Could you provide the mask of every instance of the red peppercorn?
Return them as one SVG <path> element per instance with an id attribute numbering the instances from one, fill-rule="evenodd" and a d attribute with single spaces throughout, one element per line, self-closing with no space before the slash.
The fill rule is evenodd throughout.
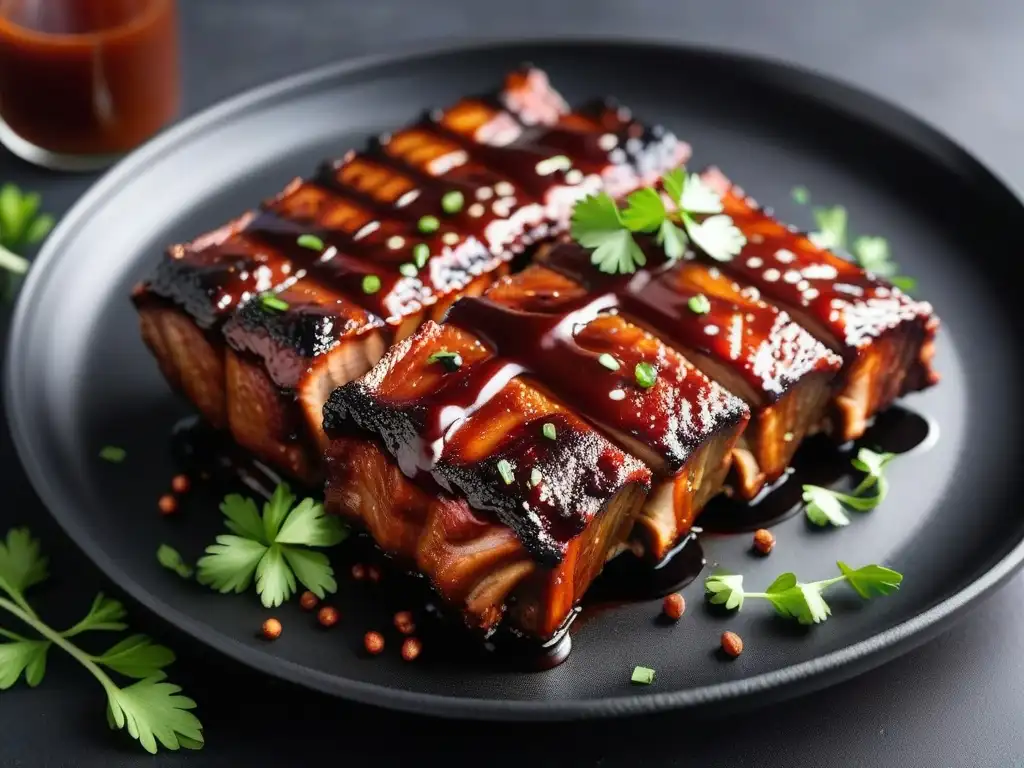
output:
<path id="1" fill-rule="evenodd" d="M 412 613 L 408 611 L 402 611 L 394 614 L 394 625 L 399 632 L 406 635 L 410 635 L 414 633 L 416 628 L 413 618 Z"/>
<path id="2" fill-rule="evenodd" d="M 753 546 L 754 550 L 763 555 L 768 555 L 774 548 L 776 540 L 773 534 L 768 529 L 758 529 L 753 536 Z"/>
<path id="3" fill-rule="evenodd" d="M 671 620 L 676 621 L 681 618 L 685 610 L 685 601 L 682 595 L 678 593 L 674 593 L 665 597 L 663 604 L 663 612 Z"/>
<path id="4" fill-rule="evenodd" d="M 318 620 L 321 625 L 325 627 L 332 627 L 338 622 L 340 615 L 336 608 L 332 606 L 326 605 L 321 607 L 318 613 Z"/>
<path id="5" fill-rule="evenodd" d="M 271 641 L 275 640 L 280 637 L 283 628 L 281 622 L 275 618 L 267 618 L 262 626 L 262 633 L 264 638 Z"/>
<path id="6" fill-rule="evenodd" d="M 721 646 L 724 652 L 730 657 L 735 658 L 739 656 L 743 650 L 743 640 L 736 634 L 727 630 L 721 637 Z"/>
<path id="7" fill-rule="evenodd" d="M 190 480 L 188 476 L 183 474 L 180 474 L 175 476 L 172 480 L 171 486 L 174 493 L 179 494 L 184 494 L 188 492 L 190 488 Z"/>
<path id="8" fill-rule="evenodd" d="M 358 581 L 365 579 L 366 574 L 365 567 L 361 564 L 354 564 L 351 569 L 352 578 Z"/>
<path id="9" fill-rule="evenodd" d="M 402 644 L 401 653 L 402 657 L 405 661 L 410 662 L 416 659 L 420 654 L 422 650 L 422 644 L 420 640 L 414 637 L 407 637 Z"/>
<path id="10" fill-rule="evenodd" d="M 161 496 L 158 502 L 158 506 L 161 514 L 166 515 L 174 514 L 177 510 L 178 506 L 176 498 L 170 494 L 166 494 Z"/>
<path id="11" fill-rule="evenodd" d="M 305 591 L 300 597 L 300 606 L 305 610 L 309 611 L 314 609 L 319 603 L 319 599 L 312 591 Z"/>
<path id="12" fill-rule="evenodd" d="M 367 575 L 370 581 L 375 583 L 380 581 L 381 575 L 380 570 L 375 566 L 370 566 L 367 570 Z"/>
<path id="13" fill-rule="evenodd" d="M 364 645 L 367 652 L 373 655 L 380 654 L 384 649 L 384 638 L 380 633 L 373 631 L 365 633 L 364 640 Z"/>

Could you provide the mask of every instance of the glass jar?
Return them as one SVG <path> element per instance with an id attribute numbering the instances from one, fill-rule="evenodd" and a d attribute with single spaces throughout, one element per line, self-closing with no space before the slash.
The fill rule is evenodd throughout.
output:
<path id="1" fill-rule="evenodd" d="M 103 167 L 150 138 L 174 117 L 181 103 L 177 24 L 175 0 L 0 0 L 0 143 L 28 162 L 60 170 L 88 170 Z"/>

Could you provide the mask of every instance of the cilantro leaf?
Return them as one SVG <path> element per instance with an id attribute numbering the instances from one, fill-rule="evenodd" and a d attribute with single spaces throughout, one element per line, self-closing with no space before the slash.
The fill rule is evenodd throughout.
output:
<path id="1" fill-rule="evenodd" d="M 876 596 L 885 596 L 897 591 L 903 579 L 903 575 L 896 571 L 879 565 L 869 565 L 854 569 L 842 562 L 838 562 L 837 565 L 851 587 L 861 596 L 866 599 Z"/>
<path id="2" fill-rule="evenodd" d="M 347 538 L 348 530 L 338 517 L 325 515 L 323 505 L 307 497 L 288 514 L 275 539 L 278 544 L 295 544 L 308 546 L 327 547 L 337 545 Z"/>
<path id="3" fill-rule="evenodd" d="M 735 609 L 741 609 L 744 601 L 743 580 L 742 575 L 720 574 L 708 577 L 705 582 L 705 588 L 712 604 L 719 604 L 730 610 Z"/>
<path id="4" fill-rule="evenodd" d="M 150 753 L 156 754 L 158 742 L 167 749 L 176 750 L 182 747 L 193 749 L 199 748 L 203 743 L 202 725 L 191 711 L 196 705 L 194 701 L 179 694 L 182 689 L 167 682 L 146 678 L 123 689 L 108 688 L 108 717 L 116 728 L 124 729 Z"/>
<path id="5" fill-rule="evenodd" d="M 627 206 L 620 214 L 622 223 L 630 230 L 634 232 L 656 232 L 666 218 L 666 210 L 660 195 L 653 189 L 649 187 L 643 187 L 630 194 L 627 198 Z"/>
<path id="6" fill-rule="evenodd" d="M 737 228 L 729 216 L 722 214 L 711 216 L 701 222 L 697 222 L 685 213 L 683 219 L 687 233 L 692 241 L 708 256 L 718 261 L 729 261 L 740 252 L 746 243 L 746 239 L 742 232 Z"/>
<path id="7" fill-rule="evenodd" d="M 99 592 L 95 597 L 86 616 L 71 628 L 62 633 L 63 637 L 69 638 L 86 631 L 120 631 L 126 628 L 126 624 L 122 620 L 126 614 L 124 606 L 117 600 L 108 597 Z"/>
<path id="8" fill-rule="evenodd" d="M 583 246 L 593 250 L 591 260 L 603 273 L 634 273 L 637 265 L 645 265 L 646 257 L 622 221 L 614 200 L 606 193 L 602 192 L 595 196 L 588 197 L 578 203 L 573 210 L 571 230 L 572 237 Z"/>
<path id="9" fill-rule="evenodd" d="M 10 599 L 0 596 L 0 610 L 12 614 L 46 639 L 29 640 L 1 627 L 0 636 L 14 642 L 0 643 L 0 690 L 10 688 L 23 676 L 30 688 L 38 685 L 45 675 L 48 650 L 53 646 L 61 648 L 93 675 L 108 695 L 107 718 L 111 728 L 125 728 L 150 752 L 156 752 L 158 743 L 170 749 L 202 747 L 202 726 L 190 710 L 196 706 L 191 700 L 177 695 L 181 689 L 163 681 L 165 667 L 174 661 L 174 653 L 142 635 L 134 635 L 117 643 L 100 656 L 92 656 L 70 641 L 74 635 L 89 630 L 123 630 L 124 607 L 117 601 L 98 593 L 85 617 L 67 631 L 59 632 L 44 623 L 19 592 L 46 577 L 46 560 L 40 554 L 38 544 L 24 528 L 9 531 L 5 542 L 0 542 L 3 585 Z M 104 667 L 129 677 L 141 678 L 139 682 L 122 689 L 104 672 Z"/>
<path id="10" fill-rule="evenodd" d="M 686 179 L 685 170 L 681 167 L 672 170 L 663 176 L 662 181 L 663 187 L 666 192 L 674 203 L 678 205 L 682 197 Z"/>
<path id="11" fill-rule="evenodd" d="M 220 506 L 220 510 L 228 519 L 225 524 L 227 528 L 237 535 L 266 544 L 270 541 L 265 535 L 264 525 L 254 501 L 250 498 L 244 497 L 238 494 L 230 494 L 225 496 Z"/>
<path id="12" fill-rule="evenodd" d="M 665 219 L 661 224 L 657 236 L 657 243 L 663 247 L 667 257 L 671 260 L 676 260 L 683 257 L 688 241 L 685 231 L 669 219 Z"/>
<path id="13" fill-rule="evenodd" d="M 257 565 L 268 549 L 263 543 L 238 536 L 225 534 L 216 537 L 216 543 L 207 547 L 206 554 L 196 562 L 198 582 L 224 593 L 233 592 L 241 594 L 250 584 Z"/>
<path id="14" fill-rule="evenodd" d="M 271 608 L 279 606 L 296 591 L 296 580 L 295 575 L 284 559 L 281 545 L 273 544 L 260 559 L 256 567 L 256 589 L 261 598 L 264 607 Z"/>
<path id="15" fill-rule="evenodd" d="M 267 543 L 275 541 L 281 525 L 295 501 L 295 497 L 286 483 L 279 483 L 270 500 L 264 504 L 263 519 L 263 524 L 265 539 Z"/>
<path id="16" fill-rule="evenodd" d="M 890 253 L 888 241 L 883 237 L 861 236 L 855 239 L 852 245 L 852 251 L 860 266 L 878 276 L 883 277 L 891 277 L 897 273 L 897 265 L 890 260 Z"/>
<path id="17" fill-rule="evenodd" d="M 0 644 L 0 691 L 11 688 L 24 673 L 26 683 L 31 687 L 36 687 L 41 681 L 45 673 L 46 658 L 47 652 L 51 644 L 47 641 L 25 640 L 24 641 L 5 643 Z"/>
<path id="18" fill-rule="evenodd" d="M 156 550 L 156 556 L 157 562 L 169 571 L 173 571 L 184 579 L 191 579 L 195 569 L 181 558 L 181 554 L 175 548 L 162 543 Z"/>
<path id="19" fill-rule="evenodd" d="M 834 206 L 830 207 L 817 207 L 812 210 L 818 229 L 811 238 L 816 246 L 826 249 L 845 249 L 847 245 L 847 210 L 842 206 Z"/>
<path id="20" fill-rule="evenodd" d="M 715 190 L 705 183 L 697 173 L 691 173 L 688 178 L 682 191 L 679 201 L 680 209 L 686 213 L 693 214 L 719 214 L 724 210 L 720 196 Z"/>
<path id="21" fill-rule="evenodd" d="M 829 524 L 840 527 L 848 525 L 850 521 L 835 493 L 829 489 L 809 484 L 803 486 L 802 500 L 807 503 L 806 515 L 811 522 L 819 526 L 824 526 Z"/>
<path id="22" fill-rule="evenodd" d="M 175 661 L 175 655 L 169 648 L 156 644 L 145 635 L 135 634 L 121 641 L 93 660 L 127 677 L 138 679 L 163 679 L 167 675 L 161 670 Z"/>
<path id="23" fill-rule="evenodd" d="M 320 598 L 324 598 L 326 593 L 334 593 L 337 589 L 337 584 L 327 556 L 322 553 L 294 547 L 286 546 L 281 549 L 288 564 L 294 573 L 297 580 Z"/>
<path id="24" fill-rule="evenodd" d="M 6 541 L 0 541 L 0 588 L 12 596 L 20 596 L 31 587 L 45 580 L 48 576 L 47 567 L 48 560 L 40 554 L 40 542 L 33 538 L 27 528 L 15 528 L 8 531 Z"/>
<path id="25" fill-rule="evenodd" d="M 35 245 L 41 242 L 48 235 L 55 225 L 55 221 L 54 217 L 48 214 L 43 214 L 34 219 L 29 225 L 25 234 L 25 242 L 29 245 Z"/>
<path id="26" fill-rule="evenodd" d="M 911 294 L 916 288 L 917 282 L 915 278 L 904 276 L 894 276 L 888 280 L 892 285 L 898 288 L 905 293 Z"/>
<path id="27" fill-rule="evenodd" d="M 766 588 L 765 592 L 769 594 L 782 593 L 796 586 L 797 582 L 797 578 L 794 573 L 788 572 L 780 575 Z"/>

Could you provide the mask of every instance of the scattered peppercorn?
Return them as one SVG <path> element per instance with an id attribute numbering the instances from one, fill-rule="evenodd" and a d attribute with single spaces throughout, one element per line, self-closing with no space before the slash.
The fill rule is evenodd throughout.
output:
<path id="1" fill-rule="evenodd" d="M 678 593 L 674 593 L 665 597 L 663 604 L 663 612 L 671 620 L 676 621 L 681 618 L 685 610 L 685 601 L 682 595 Z"/>
<path id="2" fill-rule="evenodd" d="M 319 621 L 321 626 L 328 627 L 332 627 L 337 624 L 340 617 L 338 613 L 338 609 L 331 605 L 326 605 L 318 611 L 316 615 L 316 620 Z"/>
<path id="3" fill-rule="evenodd" d="M 381 575 L 380 570 L 375 566 L 370 565 L 367 571 L 367 575 L 370 581 L 375 583 L 380 581 Z"/>
<path id="4" fill-rule="evenodd" d="M 402 657 L 405 661 L 410 662 L 416 659 L 420 654 L 422 650 L 422 644 L 420 640 L 414 637 L 407 637 L 402 644 L 401 653 Z"/>
<path id="5" fill-rule="evenodd" d="M 300 606 L 305 610 L 309 611 L 314 609 L 319 603 L 319 599 L 312 591 L 305 591 L 300 597 Z"/>
<path id="6" fill-rule="evenodd" d="M 367 652 L 373 655 L 380 654 L 384 649 L 384 638 L 380 633 L 373 631 L 365 633 L 364 640 L 364 645 Z"/>
<path id="7" fill-rule="evenodd" d="M 188 476 L 183 474 L 180 474 L 175 476 L 172 480 L 171 486 L 174 493 L 179 494 L 184 494 L 188 492 L 190 488 L 190 480 Z"/>
<path id="8" fill-rule="evenodd" d="M 763 555 L 768 555 L 774 548 L 776 540 L 773 534 L 768 529 L 758 529 L 753 536 L 753 546 L 754 550 Z"/>
<path id="9" fill-rule="evenodd" d="M 177 500 L 172 494 L 166 494 L 161 496 L 158 502 L 158 506 L 161 513 L 165 515 L 171 515 L 177 511 Z"/>
<path id="10" fill-rule="evenodd" d="M 273 641 L 280 637 L 282 630 L 282 624 L 277 618 L 267 618 L 262 625 L 262 634 L 265 639 Z"/>
<path id="11" fill-rule="evenodd" d="M 722 649 L 729 657 L 734 658 L 738 657 L 743 652 L 743 641 L 737 634 L 727 631 L 722 634 L 721 639 L 721 645 Z"/>
<path id="12" fill-rule="evenodd" d="M 360 581 L 364 579 L 366 575 L 365 567 L 361 564 L 354 564 L 351 569 L 351 573 L 354 580 Z"/>
<path id="13" fill-rule="evenodd" d="M 416 627 L 413 618 L 412 613 L 408 611 L 402 611 L 394 614 L 394 625 L 399 632 L 406 635 L 410 635 L 415 631 Z"/>

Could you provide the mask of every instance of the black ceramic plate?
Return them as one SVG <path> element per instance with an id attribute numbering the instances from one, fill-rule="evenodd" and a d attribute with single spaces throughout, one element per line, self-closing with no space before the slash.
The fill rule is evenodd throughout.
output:
<path id="1" fill-rule="evenodd" d="M 1016 342 L 1024 334 L 1015 269 L 1024 209 L 1008 190 L 964 151 L 897 108 L 819 76 L 762 60 L 676 48 L 617 44 L 556 43 L 423 53 L 332 67 L 257 90 L 187 121 L 121 163 L 77 204 L 48 242 L 20 297 L 7 365 L 6 395 L 12 428 L 29 476 L 57 519 L 100 568 L 140 602 L 211 647 L 282 678 L 350 698 L 421 712 L 480 718 L 571 718 L 768 701 L 850 676 L 921 642 L 1006 578 L 1022 560 L 1024 526 L 1015 497 L 1022 456 Z M 214 493 L 197 489 L 174 520 L 157 515 L 156 502 L 174 471 L 168 437 L 172 424 L 189 411 L 167 388 L 140 340 L 128 292 L 166 244 L 210 229 L 274 192 L 293 177 L 428 108 L 493 86 L 506 68 L 527 60 L 545 67 L 570 100 L 612 93 L 649 121 L 661 121 L 694 145 L 696 164 L 715 163 L 786 220 L 810 228 L 812 212 L 790 200 L 793 186 L 807 185 L 815 202 L 845 204 L 853 233 L 885 234 L 904 272 L 919 278 L 919 294 L 932 300 L 943 321 L 936 359 L 943 383 L 904 404 L 933 424 L 928 439 L 891 465 L 891 494 L 882 506 L 844 529 L 812 530 L 799 514 L 776 526 L 779 545 L 768 559 L 749 554 L 750 534 L 705 538 L 707 559 L 746 574 L 750 585 L 765 585 L 778 573 L 791 569 L 806 581 L 831 576 L 837 561 L 889 563 L 907 576 L 899 594 L 868 603 L 836 593 L 831 621 L 807 631 L 775 618 L 765 605 L 749 604 L 739 616 L 716 616 L 703 606 L 699 581 L 685 591 L 690 608 L 674 627 L 658 622 L 658 600 L 584 614 L 573 631 L 573 653 L 564 665 L 540 674 L 509 670 L 430 647 L 414 665 L 400 660 L 394 634 L 385 655 L 370 659 L 358 651 L 365 629 L 388 626 L 391 611 L 406 607 L 344 577 L 336 600 L 344 619 L 328 634 L 293 604 L 279 611 L 286 633 L 273 645 L 255 637 L 266 614 L 253 594 L 222 597 L 159 568 L 153 554 L 161 541 L 195 557 L 221 527 Z M 743 635 L 747 651 L 730 663 L 715 654 L 725 628 Z M 638 663 L 658 671 L 653 686 L 632 687 L 629 674 Z M 126 447 L 129 458 L 118 466 L 96 456 L 107 443 Z M 904 413 L 905 424 L 923 423 Z"/>

